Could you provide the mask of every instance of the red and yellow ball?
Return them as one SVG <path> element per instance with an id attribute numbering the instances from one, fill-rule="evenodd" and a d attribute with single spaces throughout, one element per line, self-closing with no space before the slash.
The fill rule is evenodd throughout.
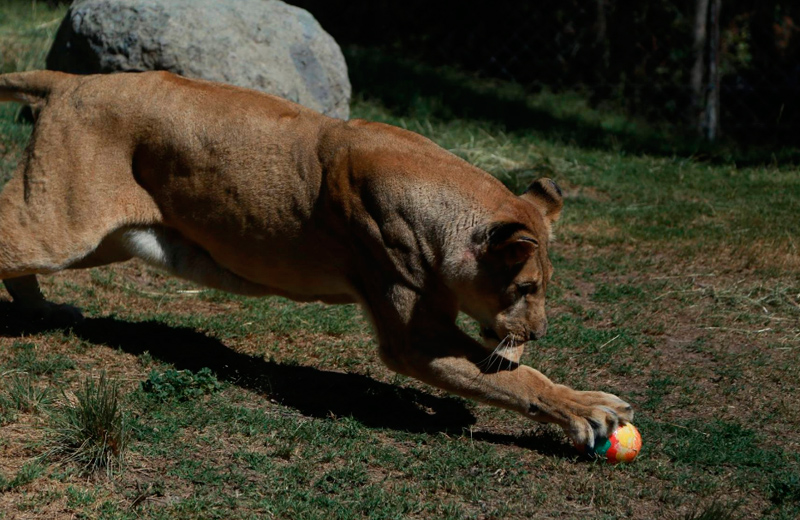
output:
<path id="1" fill-rule="evenodd" d="M 620 426 L 607 438 L 601 438 L 597 439 L 594 448 L 590 449 L 586 447 L 577 447 L 581 452 L 599 459 L 603 459 L 612 464 L 621 463 L 630 463 L 635 459 L 641 450 L 642 444 L 642 440 L 641 435 L 635 426 L 629 423 Z"/>

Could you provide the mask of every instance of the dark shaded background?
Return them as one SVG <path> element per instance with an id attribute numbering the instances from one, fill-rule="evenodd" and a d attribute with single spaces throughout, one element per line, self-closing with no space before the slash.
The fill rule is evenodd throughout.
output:
<path id="1" fill-rule="evenodd" d="M 610 103 L 655 122 L 668 122 L 678 127 L 695 127 L 690 108 L 689 72 L 691 68 L 695 0 L 587 0 L 493 1 L 353 0 L 345 3 L 322 0 L 291 0 L 292 4 L 308 9 L 346 50 L 356 92 L 373 96 L 370 76 L 375 76 L 374 63 L 361 64 L 353 59 L 355 48 L 380 49 L 388 56 L 439 66 L 449 65 L 487 77 L 515 81 L 532 93 L 542 88 L 584 91 L 595 105 Z M 721 131 L 726 138 L 746 142 L 796 145 L 800 124 L 800 2 L 793 0 L 724 0 L 721 12 Z"/>

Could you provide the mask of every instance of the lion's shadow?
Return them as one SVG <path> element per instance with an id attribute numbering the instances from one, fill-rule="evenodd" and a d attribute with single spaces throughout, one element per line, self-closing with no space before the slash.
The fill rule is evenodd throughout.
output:
<path id="1" fill-rule="evenodd" d="M 366 426 L 412 432 L 446 432 L 460 434 L 476 422 L 475 417 L 460 399 L 436 396 L 417 390 L 384 383 L 364 375 L 323 370 L 311 367 L 278 363 L 234 351 L 215 338 L 190 328 L 173 326 L 156 321 L 130 322 L 111 317 L 89 318 L 71 328 L 72 334 L 88 343 L 115 348 L 137 356 L 147 351 L 154 358 L 173 365 L 177 368 L 196 371 L 204 367 L 212 369 L 219 379 L 256 392 L 311 417 L 352 417 Z M 567 454 L 564 443 L 547 434 L 524 437 L 478 432 L 472 438 L 496 444 L 515 445 L 543 453 L 563 456 Z M 51 327 L 25 320 L 9 302 L 0 302 L 0 336 L 18 337 L 49 331 Z"/>

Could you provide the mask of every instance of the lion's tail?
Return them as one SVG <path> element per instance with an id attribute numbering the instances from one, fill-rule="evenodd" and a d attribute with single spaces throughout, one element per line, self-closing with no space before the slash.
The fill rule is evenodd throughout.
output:
<path id="1" fill-rule="evenodd" d="M 38 105 L 45 101 L 57 84 L 70 75 L 58 72 L 42 70 L 38 71 L 20 72 L 0 75 L 0 102 L 13 101 L 31 105 Z"/>

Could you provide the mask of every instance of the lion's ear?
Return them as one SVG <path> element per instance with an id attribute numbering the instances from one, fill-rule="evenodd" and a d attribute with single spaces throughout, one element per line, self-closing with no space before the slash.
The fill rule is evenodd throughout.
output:
<path id="1" fill-rule="evenodd" d="M 503 260 L 507 265 L 512 266 L 526 262 L 534 253 L 539 244 L 537 240 L 531 237 L 524 236 L 512 241 L 506 243 L 496 250 L 502 257 Z"/>
<path id="2" fill-rule="evenodd" d="M 542 178 L 533 182 L 528 188 L 520 197 L 525 200 L 536 206 L 549 224 L 553 223 L 559 218 L 563 205 L 563 196 L 560 187 L 552 180 L 548 178 Z"/>
<path id="3" fill-rule="evenodd" d="M 539 245 L 538 239 L 532 237 L 523 224 L 513 222 L 498 222 L 487 229 L 483 238 L 484 245 L 483 249 L 484 254 L 499 258 L 506 264 L 510 266 L 517 265 L 526 261 L 534 252 Z"/>

